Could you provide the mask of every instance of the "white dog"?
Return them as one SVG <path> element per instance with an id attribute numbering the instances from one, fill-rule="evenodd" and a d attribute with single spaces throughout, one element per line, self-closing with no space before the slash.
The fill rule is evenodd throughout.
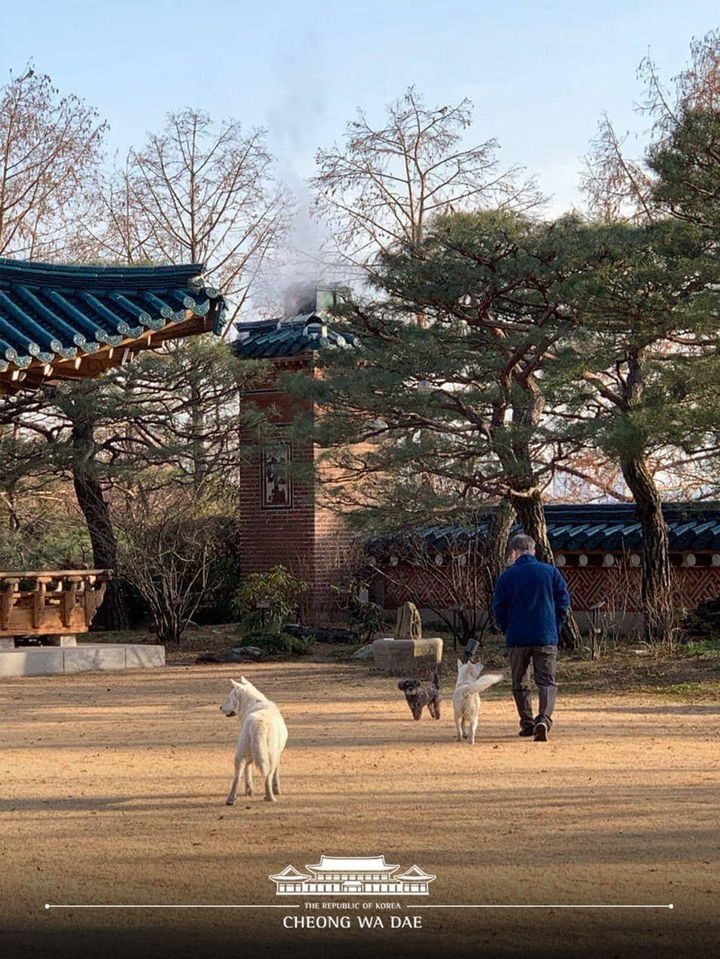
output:
<path id="1" fill-rule="evenodd" d="M 478 725 L 480 709 L 480 693 L 503 679 L 501 674 L 488 673 L 482 675 L 483 664 L 463 663 L 458 659 L 458 674 L 455 689 L 453 695 L 453 706 L 458 742 L 467 739 L 470 744 L 474 744 L 476 730 Z"/>
<path id="2" fill-rule="evenodd" d="M 265 785 L 265 800 L 273 802 L 280 792 L 279 773 L 280 758 L 287 741 L 287 728 L 277 705 L 268 699 L 251 683 L 241 676 L 240 682 L 232 681 L 232 689 L 226 701 L 219 708 L 228 717 L 239 715 L 241 728 L 236 747 L 235 772 L 230 791 L 226 800 L 226 805 L 234 805 L 240 778 L 244 771 L 245 795 L 253 795 L 252 765 L 257 766 Z"/>

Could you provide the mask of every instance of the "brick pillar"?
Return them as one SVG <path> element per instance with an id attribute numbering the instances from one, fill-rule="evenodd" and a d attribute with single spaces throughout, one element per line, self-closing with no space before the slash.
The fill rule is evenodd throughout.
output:
<path id="1" fill-rule="evenodd" d="M 280 427 L 277 439 L 258 448 L 253 437 L 240 435 L 244 458 L 241 467 L 240 498 L 240 576 L 265 571 L 277 564 L 285 565 L 295 575 L 312 583 L 307 611 L 314 624 L 324 623 L 335 617 L 331 586 L 337 579 L 338 566 L 346 556 L 351 539 L 349 531 L 340 516 L 323 507 L 313 471 L 319 452 L 310 439 L 283 437 L 282 427 L 290 424 L 298 413 L 315 413 L 312 403 L 288 396 L 273 380 L 263 388 L 246 393 L 247 400 L 266 410 L 271 410 L 274 422 Z M 294 365 L 312 372 L 307 363 L 298 362 Z M 290 364 L 286 361 L 281 366 L 286 369 Z"/>

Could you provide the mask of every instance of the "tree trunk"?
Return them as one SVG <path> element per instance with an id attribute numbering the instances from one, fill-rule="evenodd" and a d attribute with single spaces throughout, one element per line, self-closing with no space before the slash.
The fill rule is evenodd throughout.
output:
<path id="1" fill-rule="evenodd" d="M 508 499 L 504 499 L 499 503 L 490 516 L 486 545 L 486 562 L 490 584 L 490 594 L 491 596 L 496 580 L 506 567 L 508 538 L 515 519 L 515 510 Z"/>
<path id="2" fill-rule="evenodd" d="M 490 625 L 493 621 L 492 608 L 492 602 L 496 581 L 507 565 L 507 548 L 509 535 L 515 519 L 515 511 L 508 499 L 504 499 L 498 504 L 490 515 L 485 550 L 486 595 L 487 599 L 486 610 L 486 623 Z"/>
<path id="3" fill-rule="evenodd" d="M 544 407 L 544 397 L 536 380 L 533 376 L 519 378 L 515 385 L 522 388 L 514 394 L 511 405 L 513 430 L 507 435 L 502 416 L 499 418 L 496 433 L 505 435 L 496 450 L 502 466 L 508 490 L 507 497 L 515 511 L 519 522 L 525 533 L 535 541 L 538 561 L 554 565 L 554 558 L 548 534 L 541 493 L 538 487 L 529 440 L 541 421 Z M 581 638 L 578 625 L 570 612 L 559 636 L 559 648 L 573 650 L 580 644 Z M 512 392 L 508 385 L 508 396 Z"/>
<path id="4" fill-rule="evenodd" d="M 510 492 L 509 498 L 517 513 L 518 519 L 525 533 L 535 540 L 536 546 L 536 556 L 540 561 L 554 565 L 554 557 L 549 539 L 541 495 L 537 488 L 525 493 Z M 562 628 L 559 639 L 559 647 L 568 650 L 574 650 L 580 645 L 581 635 L 576 620 L 570 612 Z"/>
<path id="5" fill-rule="evenodd" d="M 94 468 L 93 459 L 93 427 L 88 424 L 73 424 L 72 441 L 74 450 L 73 465 L 73 481 L 78 503 L 84 515 L 91 541 L 94 567 L 115 570 L 117 566 L 117 545 L 108 506 Z M 103 601 L 94 619 L 94 625 L 110 629 L 126 629 L 130 625 L 120 583 L 116 578 L 108 583 Z"/>
<path id="6" fill-rule="evenodd" d="M 641 601 L 644 620 L 644 639 L 654 645 L 665 643 L 671 646 L 674 621 L 671 585 L 671 573 L 668 529 L 662 511 L 662 505 L 657 488 L 643 457 L 638 456 L 622 458 L 620 464 L 624 478 L 633 496 L 643 535 L 641 555 Z"/>
<path id="7" fill-rule="evenodd" d="M 542 562 L 554 564 L 554 559 L 549 539 L 541 494 L 536 488 L 526 493 L 510 492 L 509 499 L 517 514 L 518 519 L 523 531 L 536 542 L 536 558 Z"/>

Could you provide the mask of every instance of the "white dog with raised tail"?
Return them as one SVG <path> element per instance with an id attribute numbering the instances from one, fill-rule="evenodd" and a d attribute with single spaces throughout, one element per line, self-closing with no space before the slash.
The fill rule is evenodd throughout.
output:
<path id="1" fill-rule="evenodd" d="M 264 696 L 254 685 L 241 676 L 240 682 L 232 681 L 232 689 L 226 701 L 219 708 L 228 717 L 238 715 L 242 724 L 236 747 L 234 778 L 226 801 L 226 805 L 234 805 L 240 778 L 244 772 L 245 796 L 253 795 L 252 765 L 256 766 L 265 784 L 265 800 L 274 802 L 280 791 L 279 770 L 280 758 L 286 744 L 288 735 L 286 725 L 277 705 Z"/>
<path id="2" fill-rule="evenodd" d="M 483 664 L 463 663 L 458 659 L 458 674 L 455 689 L 453 695 L 453 707 L 458 741 L 465 739 L 471 744 L 475 744 L 475 736 L 479 720 L 480 706 L 480 693 L 503 679 L 501 674 L 490 673 L 482 674 Z"/>

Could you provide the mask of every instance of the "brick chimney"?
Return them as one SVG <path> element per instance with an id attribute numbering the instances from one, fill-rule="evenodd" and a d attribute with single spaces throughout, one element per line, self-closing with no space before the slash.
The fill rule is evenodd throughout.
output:
<path id="1" fill-rule="evenodd" d="M 323 506 L 322 487 L 315 474 L 320 453 L 309 431 L 306 439 L 286 429 L 301 412 L 312 422 L 318 411 L 311 400 L 290 395 L 281 387 L 280 378 L 284 372 L 299 371 L 314 377 L 316 352 L 325 344 L 341 348 L 356 348 L 360 343 L 354 338 L 334 332 L 330 310 L 347 291 L 341 286 L 305 283 L 292 286 L 285 295 L 286 315 L 276 322 L 242 324 L 242 337 L 232 345 L 237 357 L 271 360 L 273 369 L 268 381 L 245 394 L 247 399 L 266 412 L 277 428 L 274 440 L 258 447 L 250 434 L 240 436 L 243 449 L 252 454 L 241 469 L 240 505 L 241 511 L 241 575 L 264 571 L 280 563 L 311 584 L 310 613 L 315 623 L 329 622 L 333 617 L 333 583 L 337 582 L 338 569 L 353 539 L 341 516 Z"/>

